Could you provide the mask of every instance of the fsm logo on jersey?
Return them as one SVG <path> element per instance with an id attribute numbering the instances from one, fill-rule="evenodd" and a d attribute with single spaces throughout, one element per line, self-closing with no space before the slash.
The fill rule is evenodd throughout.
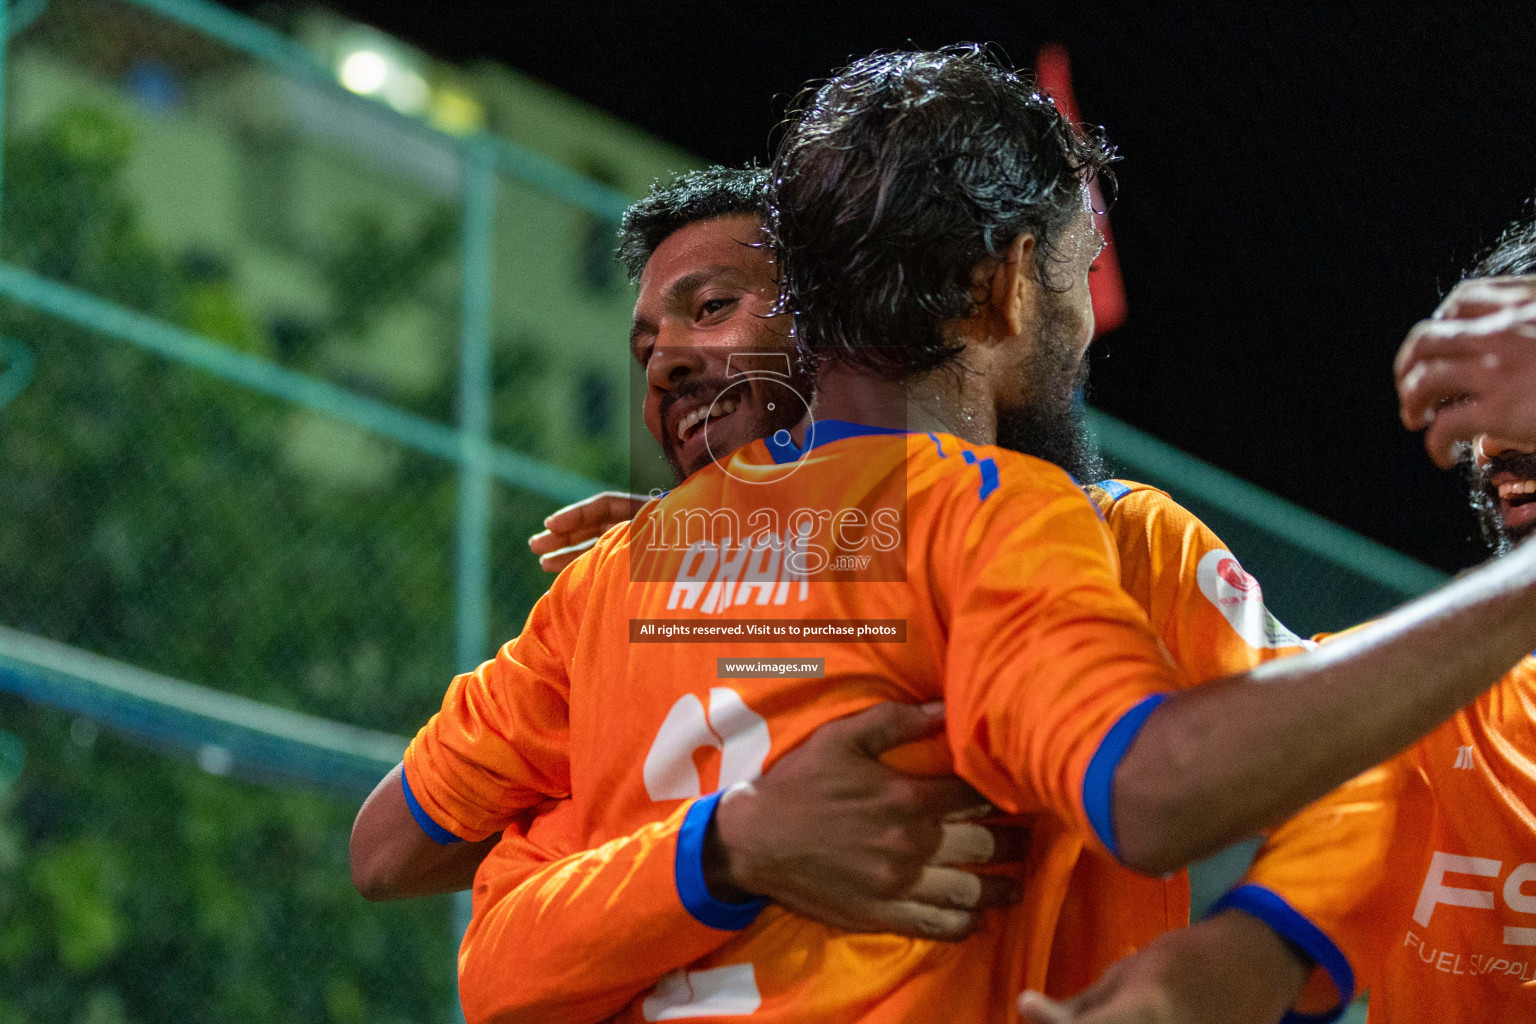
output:
<path id="1" fill-rule="evenodd" d="M 1446 874 L 1498 879 L 1503 873 L 1503 862 L 1496 859 L 1458 855 L 1437 851 L 1433 855 L 1413 915 L 1413 920 L 1422 927 L 1428 928 L 1438 905 L 1490 910 L 1496 910 L 1496 897 L 1500 895 L 1505 906 L 1514 913 L 1536 915 L 1536 894 L 1527 893 L 1526 887 L 1536 882 L 1536 862 L 1523 863 L 1514 867 L 1504 879 L 1498 893 L 1489 889 L 1447 885 Z M 1536 946 L 1536 926 L 1505 925 L 1502 931 L 1504 944 L 1517 946 Z"/>
<path id="2" fill-rule="evenodd" d="M 1282 624 L 1265 608 L 1260 582 L 1247 572 L 1228 550 L 1212 550 L 1203 556 L 1197 566 L 1197 583 L 1202 593 L 1217 609 L 1244 641 L 1254 648 L 1267 649 L 1296 646 L 1313 646 L 1312 642 L 1302 639 Z"/>

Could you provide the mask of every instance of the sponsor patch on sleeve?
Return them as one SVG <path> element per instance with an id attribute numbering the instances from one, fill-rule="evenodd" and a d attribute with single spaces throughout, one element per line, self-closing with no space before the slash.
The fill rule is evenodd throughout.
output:
<path id="1" fill-rule="evenodd" d="M 1202 593 L 1219 611 L 1241 638 L 1254 648 L 1266 649 L 1315 646 L 1311 641 L 1304 640 L 1281 623 L 1264 605 L 1261 587 L 1257 579 L 1246 571 L 1228 550 L 1212 550 L 1203 555 L 1197 567 L 1197 582 Z"/>

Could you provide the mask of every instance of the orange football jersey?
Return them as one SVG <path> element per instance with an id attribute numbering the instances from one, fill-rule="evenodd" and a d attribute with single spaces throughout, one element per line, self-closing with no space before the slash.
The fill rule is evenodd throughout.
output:
<path id="1" fill-rule="evenodd" d="M 700 927 L 674 899 L 668 881 L 678 850 L 666 841 L 680 830 L 685 814 L 584 852 L 573 800 L 564 800 L 538 817 L 527 836 L 510 829 L 480 872 L 476 892 L 476 925 L 471 934 L 481 959 L 518 963 L 520 970 L 501 973 L 502 1019 L 602 1019 L 628 992 L 654 984 L 661 961 L 636 953 L 664 940 L 677 967 L 641 1001 L 642 1019 L 698 1018 L 762 1010 L 761 993 L 744 995 L 748 979 L 757 992 L 756 969 L 744 972 L 726 931 Z M 744 944 L 749 951 L 778 950 L 782 959 L 820 953 L 821 962 L 847 966 L 828 977 L 833 992 L 801 985 L 789 1014 L 839 1012 L 836 1019 L 896 1019 L 925 1012 L 955 1017 L 957 995 L 969 992 L 965 1019 L 1008 1019 L 1013 995 L 1026 983 L 1058 994 L 1077 990 L 1116 958 L 1187 918 L 1188 886 L 1184 872 L 1160 880 L 1134 874 L 1098 852 L 1084 855 L 1078 834 L 1039 820 L 1026 909 L 1000 916 L 968 943 L 949 947 L 879 936 L 846 936 L 775 911 L 765 916 L 770 926 Z M 1105 515 L 1123 563 L 1126 587 L 1151 614 L 1157 632 L 1188 674 L 1199 680 L 1246 670 L 1265 658 L 1293 653 L 1302 643 L 1265 613 L 1257 586 L 1206 527 L 1158 490 L 1108 480 L 1089 491 Z M 920 968 L 925 979 L 886 997 L 891 977 Z M 866 977 L 867 987 L 850 985 L 849 970 Z M 1051 946 L 1049 976 L 1044 978 L 1046 944 Z"/>
<path id="2" fill-rule="evenodd" d="M 1272 834 L 1244 882 L 1221 902 L 1261 917 L 1320 965 L 1292 1020 L 1332 1020 L 1357 991 L 1370 990 L 1369 1020 L 1375 1024 L 1415 1024 L 1422 1021 L 1517 1022 L 1536 1020 L 1536 657 L 1527 657 L 1489 691 L 1419 743 L 1305 809 Z"/>
<path id="3" fill-rule="evenodd" d="M 1008 1019 L 1020 987 L 1043 983 L 1044 958 L 1064 886 L 1084 837 L 1112 851 L 1111 793 L 1114 768 L 1162 693 L 1182 684 L 1141 611 L 1120 587 L 1113 545 L 1092 505 L 1060 469 L 1038 460 L 942 435 L 906 434 L 822 421 L 803 452 L 760 441 L 697 473 L 562 573 L 521 634 L 479 671 L 455 679 L 439 714 L 419 733 L 405 756 L 408 799 L 425 829 L 470 840 L 485 837 L 549 798 L 570 798 L 570 834 L 584 855 L 620 867 L 560 901 L 569 934 L 580 932 L 587 960 L 567 968 L 597 976 L 584 1014 L 648 1021 L 751 1014 L 760 1019 L 895 1020 L 962 1007 L 969 1019 Z M 719 789 L 755 777 L 820 725 L 885 700 L 917 701 L 945 700 L 948 744 L 956 770 L 1005 812 L 1035 816 L 1032 866 L 1024 905 L 962 945 L 841 933 L 768 906 L 720 904 L 702 883 L 702 839 Z M 504 901 L 481 898 L 461 955 L 461 989 L 470 1021 L 536 1019 L 549 1013 L 508 997 L 509 983 L 529 967 L 499 922 Z M 619 952 L 603 925 L 603 906 L 622 891 L 649 907 L 654 939 L 641 957 Z M 819 677 L 724 678 L 720 660 L 773 657 L 823 660 Z M 495 857 L 483 865 L 477 890 L 490 897 L 498 890 Z M 1008 958 L 967 956 L 984 942 Z"/>
<path id="4" fill-rule="evenodd" d="M 1250 670 L 1265 661 L 1295 654 L 1315 645 L 1288 630 L 1266 608 L 1258 581 L 1245 571 L 1215 532 L 1161 490 L 1131 481 L 1109 480 L 1087 487 L 1114 538 L 1121 565 L 1123 587 L 1148 614 L 1150 622 L 1191 686 Z M 1181 870 L 1157 879 L 1131 871 L 1090 848 L 1077 860 L 1057 924 L 1044 991 L 1057 999 L 1075 994 L 1096 980 L 1109 965 L 1145 945 L 1160 933 L 1188 923 L 1190 899 L 1188 872 Z"/>

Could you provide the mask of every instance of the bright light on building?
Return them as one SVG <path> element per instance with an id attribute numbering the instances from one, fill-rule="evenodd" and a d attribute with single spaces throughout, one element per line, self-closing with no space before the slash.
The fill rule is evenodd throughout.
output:
<path id="1" fill-rule="evenodd" d="M 389 76 L 389 63 L 384 56 L 372 50 L 357 50 L 347 55 L 341 63 L 339 70 L 339 79 L 342 85 L 352 92 L 363 95 L 371 95 L 378 92 L 384 85 Z"/>
<path id="2" fill-rule="evenodd" d="M 426 80 L 417 72 L 408 68 L 397 68 L 395 73 L 389 76 L 383 90 L 385 99 L 396 110 L 404 114 L 413 115 L 418 114 L 425 109 L 429 96 L 429 89 Z"/>

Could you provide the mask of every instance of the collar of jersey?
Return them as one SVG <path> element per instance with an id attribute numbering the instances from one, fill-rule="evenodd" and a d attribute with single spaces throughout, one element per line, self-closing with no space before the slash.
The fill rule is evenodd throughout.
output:
<path id="1" fill-rule="evenodd" d="M 813 422 L 807 431 L 806 443 L 803 448 L 797 446 L 785 430 L 786 441 L 781 444 L 774 439 L 779 435 L 771 436 L 763 441 L 775 464 L 781 465 L 798 460 L 810 451 L 835 441 L 853 437 L 911 433 L 903 429 L 874 426 L 839 420 L 822 420 Z"/>

